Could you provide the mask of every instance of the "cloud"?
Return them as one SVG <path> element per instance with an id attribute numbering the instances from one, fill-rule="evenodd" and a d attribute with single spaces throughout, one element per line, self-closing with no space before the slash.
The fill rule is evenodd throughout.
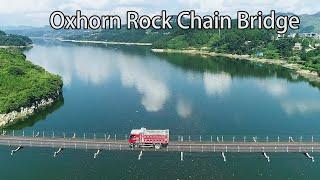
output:
<path id="1" fill-rule="evenodd" d="M 191 116 L 192 112 L 192 107 L 191 103 L 183 99 L 178 99 L 176 107 L 177 113 L 180 117 L 185 118 L 187 118 Z"/>
<path id="2" fill-rule="evenodd" d="M 229 74 L 225 73 L 218 74 L 208 73 L 210 72 L 205 72 L 203 75 L 203 79 L 205 90 L 208 96 L 209 95 L 220 95 L 220 96 L 229 91 L 229 90 L 231 86 L 232 80 Z"/>
<path id="3" fill-rule="evenodd" d="M 1 14 L 10 13 L 27 13 L 38 12 L 47 11 L 51 9 L 54 5 L 54 1 L 52 0 L 27 0 L 23 1 L 19 0 L 3 0 L 1 1 L 0 12 Z"/>
<path id="4" fill-rule="evenodd" d="M 185 3 L 188 8 L 197 10 L 204 13 L 213 12 L 211 11 L 217 10 L 227 14 L 236 13 L 236 11 L 243 10 L 249 11 L 251 13 L 256 12 L 260 10 L 264 12 L 269 12 L 270 10 L 274 10 L 284 12 L 291 12 L 300 14 L 305 13 L 315 13 L 319 11 L 320 5 L 318 0 L 311 0 L 307 1 L 301 0 L 292 0 L 289 2 L 286 0 L 270 0 L 266 1 L 258 0 L 236 0 L 238 1 L 230 0 L 214 0 L 216 1 L 208 0 L 179 0 L 180 4 Z"/>
<path id="5" fill-rule="evenodd" d="M 183 10 L 189 9 L 193 9 L 202 14 L 209 14 L 216 10 L 218 10 L 225 14 L 235 15 L 236 11 L 241 10 L 245 10 L 255 14 L 259 9 L 267 13 L 271 10 L 275 10 L 278 12 L 291 12 L 299 14 L 306 13 L 314 13 L 318 12 L 320 8 L 320 4 L 318 0 L 311 0 L 307 1 L 301 0 L 293 0 L 289 2 L 286 0 L 270 0 L 266 1 L 258 0 L 250 0 L 252 1 L 242 0 L 174 0 L 171 1 L 167 0 L 150 1 L 144 0 L 120 0 L 116 1 L 110 0 L 97 0 L 93 1 L 89 0 L 23 0 L 25 1 L 17 0 L 1 0 L 0 13 L 0 24 L 5 25 L 11 24 L 18 25 L 16 24 L 31 25 L 47 25 L 49 16 L 53 10 L 62 10 L 67 13 L 73 13 L 77 9 L 89 12 L 96 12 L 101 15 L 108 13 L 119 12 L 120 16 L 128 10 L 135 10 L 141 13 L 150 15 L 159 13 L 163 9 L 168 10 L 168 13 L 175 14 Z M 39 18 L 24 17 L 31 14 Z"/>

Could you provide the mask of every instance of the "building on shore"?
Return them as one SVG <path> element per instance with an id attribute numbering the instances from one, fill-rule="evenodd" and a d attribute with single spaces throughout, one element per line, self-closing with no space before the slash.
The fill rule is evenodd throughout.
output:
<path id="1" fill-rule="evenodd" d="M 294 47 L 293 48 L 294 51 L 301 51 L 302 49 L 302 44 L 300 43 L 295 43 Z"/>

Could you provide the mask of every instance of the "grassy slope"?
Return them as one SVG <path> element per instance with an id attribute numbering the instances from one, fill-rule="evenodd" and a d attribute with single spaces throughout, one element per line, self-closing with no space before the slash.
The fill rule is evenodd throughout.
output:
<path id="1" fill-rule="evenodd" d="M 22 107 L 30 106 L 34 102 L 40 100 L 44 98 L 48 98 L 54 96 L 58 90 L 60 91 L 62 87 L 63 82 L 59 76 L 50 74 L 40 67 L 32 64 L 31 62 L 27 61 L 25 55 L 18 50 L 8 49 L 9 50 L 0 49 L 0 113 L 7 113 L 14 110 L 18 110 Z"/>

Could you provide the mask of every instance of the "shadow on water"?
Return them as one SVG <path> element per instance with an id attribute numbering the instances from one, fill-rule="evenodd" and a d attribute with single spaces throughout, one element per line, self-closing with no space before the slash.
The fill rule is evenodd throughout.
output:
<path id="1" fill-rule="evenodd" d="M 285 79 L 290 82 L 298 82 L 305 81 L 309 83 L 313 87 L 320 89 L 320 82 L 309 81 L 309 80 L 305 78 L 300 76 L 292 70 L 276 65 L 269 64 L 265 64 L 243 60 L 238 60 L 220 56 L 214 57 L 203 56 L 197 55 L 175 54 L 165 53 L 154 53 L 156 56 L 185 71 L 203 72 L 222 73 L 228 73 L 232 77 L 248 78 L 252 77 L 264 79 L 268 77 L 273 77 Z"/>
<path id="2" fill-rule="evenodd" d="M 25 118 L 16 122 L 16 123 L 8 125 L 9 126 L 4 127 L 5 130 L 20 130 L 25 128 L 35 126 L 33 125 L 39 121 L 41 121 L 47 119 L 47 116 L 51 114 L 62 107 L 64 104 L 64 99 L 62 95 L 61 97 L 50 106 L 46 108 L 41 109 L 37 111 L 32 115 L 27 118 Z"/>

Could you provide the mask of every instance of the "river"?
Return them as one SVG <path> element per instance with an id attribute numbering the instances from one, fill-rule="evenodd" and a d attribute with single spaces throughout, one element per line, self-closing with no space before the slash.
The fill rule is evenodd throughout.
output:
<path id="1" fill-rule="evenodd" d="M 9 128 L 15 129 L 16 133 L 44 132 L 49 136 L 54 130 L 56 137 L 66 132 L 69 137 L 74 132 L 79 136 L 87 132 L 87 138 L 93 138 L 93 132 L 98 138 L 105 133 L 124 138 L 132 128 L 169 129 L 173 139 L 182 136 L 186 139 L 190 136 L 192 140 L 207 140 L 211 137 L 222 136 L 226 139 L 235 137 L 237 141 L 243 141 L 244 135 L 249 142 L 252 136 L 258 136 L 260 141 L 274 140 L 279 136 L 281 140 L 287 140 L 289 135 L 299 139 L 320 141 L 320 93 L 319 88 L 290 71 L 280 67 L 216 57 L 206 57 L 175 54 L 154 54 L 147 47 L 112 45 L 85 45 L 47 40 L 36 40 L 33 48 L 25 51 L 27 58 L 49 71 L 62 76 L 64 83 L 63 93 L 64 97 L 51 108 Z M 318 154 L 313 154 L 317 161 L 313 163 L 302 154 L 269 154 L 271 162 L 267 162 L 261 154 L 226 154 L 228 162 L 224 162 L 219 154 L 187 153 L 182 163 L 178 153 L 145 153 L 138 162 L 136 152 L 102 152 L 98 159 L 92 158 L 94 152 L 78 150 L 66 150 L 57 158 L 52 158 L 53 149 L 40 149 L 26 148 L 11 158 L 8 147 L 0 147 L 1 160 L 0 177 L 7 179 L 317 179 L 319 166 Z"/>

